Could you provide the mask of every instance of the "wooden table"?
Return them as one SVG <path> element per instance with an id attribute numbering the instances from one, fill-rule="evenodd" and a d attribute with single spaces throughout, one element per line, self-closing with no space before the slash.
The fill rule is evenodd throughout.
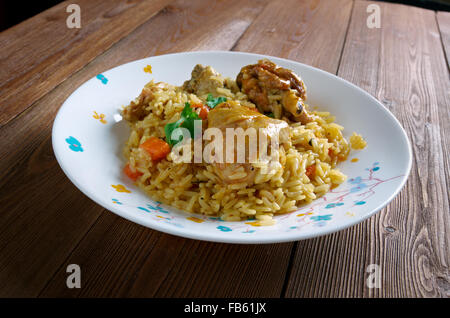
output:
<path id="1" fill-rule="evenodd" d="M 450 239 L 449 202 L 450 92 L 448 63 L 450 56 L 450 13 L 433 11 L 403 5 L 357 0 L 275 0 L 239 0 L 217 1 L 206 0 L 102 1 L 78 0 L 81 10 L 81 29 L 66 28 L 66 7 L 75 1 L 66 1 L 0 34 L 0 167 L 0 296 L 7 297 L 132 297 L 450 297 Z M 149 56 L 192 50 L 230 50 L 262 53 L 291 59 L 318 67 L 353 82 L 379 99 L 400 121 L 407 132 L 413 147 L 413 166 L 408 182 L 399 195 L 384 209 L 366 221 L 341 232 L 319 238 L 289 243 L 265 245 L 240 245 L 209 243 L 167 235 L 132 223 L 104 209 L 83 195 L 66 177 L 55 160 L 51 143 L 51 129 L 56 113 L 63 102 L 79 85 L 105 70 L 124 63 Z M 82 271 L 82 288 L 67 289 L 68 264 L 79 264 Z M 382 277 L 382 287 L 371 289 L 366 286 L 368 264 L 379 264 Z M 367 28 L 368 5 L 373 3 L 381 8 L 381 28 Z"/>

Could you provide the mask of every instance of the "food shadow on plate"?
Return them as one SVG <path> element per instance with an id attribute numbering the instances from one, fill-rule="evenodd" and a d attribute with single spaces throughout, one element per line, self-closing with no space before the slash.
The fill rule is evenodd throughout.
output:
<path id="1" fill-rule="evenodd" d="M 116 157 L 121 161 L 123 166 L 126 162 L 123 153 L 123 149 L 126 142 L 128 138 L 130 131 L 129 125 L 127 123 L 122 117 L 119 109 L 112 115 L 113 119 L 113 123 L 110 127 L 110 131 L 109 136 L 115 140 L 113 152 Z"/>

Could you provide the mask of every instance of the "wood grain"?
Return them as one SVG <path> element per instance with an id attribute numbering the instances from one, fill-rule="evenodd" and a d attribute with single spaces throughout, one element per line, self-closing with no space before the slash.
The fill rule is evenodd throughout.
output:
<path id="1" fill-rule="evenodd" d="M 144 249 L 134 255 L 136 262 L 144 265 L 133 273 L 133 279 L 126 280 L 128 273 L 123 271 L 120 264 L 126 264 L 130 262 L 128 255 L 124 255 L 119 246 L 129 246 L 142 245 L 142 241 L 136 241 L 135 237 L 145 237 L 151 231 L 137 226 L 129 227 L 126 221 L 117 222 L 117 228 L 108 230 L 112 235 L 103 236 L 104 226 L 116 217 L 107 212 L 98 221 L 64 264 L 40 296 L 47 297 L 60 295 L 88 297 L 93 296 L 177 297 L 279 297 L 283 288 L 293 243 L 257 246 L 214 244 L 179 238 L 164 234 L 160 236 L 157 244 L 150 250 Z M 104 280 L 86 278 L 86 286 L 79 291 L 69 290 L 64 285 L 66 275 L 64 268 L 72 262 L 78 262 L 88 273 L 89 277 L 104 276 Z M 271 10 L 272 2 L 263 12 L 264 19 L 257 18 L 247 30 L 267 27 L 267 20 L 274 20 L 281 12 Z M 291 21 L 290 32 L 296 32 L 298 11 L 296 2 L 284 3 L 286 21 Z M 251 37 L 244 35 L 235 47 L 243 50 L 250 49 L 254 44 L 263 40 L 265 35 L 263 33 Z M 319 13 L 309 20 L 312 29 L 302 28 L 305 36 L 314 31 L 323 15 Z M 343 45 L 344 31 L 330 24 L 329 31 L 336 30 L 336 37 L 330 37 L 330 47 L 336 39 Z M 309 7 L 314 1 L 303 2 L 304 10 L 333 10 L 333 7 L 319 6 Z M 130 239 L 117 241 L 115 237 L 125 232 Z M 177 43 L 177 48 L 181 45 L 185 50 L 190 38 Z M 97 267 L 99 263 L 111 264 L 107 270 Z M 328 61 L 322 66 L 336 69 L 338 60 L 334 66 Z M 230 49 L 233 45 L 223 48 L 223 41 L 217 41 L 215 45 L 222 45 L 222 49 Z M 346 6 L 348 13 L 345 18 L 349 19 L 351 6 Z M 340 54 L 342 47 L 336 46 L 335 53 Z M 105 253 L 92 254 L 92 249 Z M 348 25 L 342 20 L 343 29 Z M 117 254 L 108 253 L 112 248 Z M 192 35 L 196 38 L 202 38 L 197 34 Z M 238 2 L 241 9 L 244 2 Z M 207 28 L 209 28 L 208 21 L 204 21 Z M 280 36 L 290 36 L 282 32 Z M 205 38 L 204 43 L 211 43 Z M 129 35 L 125 41 L 128 45 Z M 111 291 L 114 286 L 120 286 Z M 171 21 L 178 20 L 172 17 Z"/>
<path id="2" fill-rule="evenodd" d="M 201 0 L 189 2 L 178 1 L 161 12 L 69 78 L 0 130 L 5 137 L 0 152 L 1 162 L 0 177 L 0 203 L 2 207 L 0 222 L 0 296 L 34 296 L 38 294 L 99 216 L 103 209 L 84 197 L 63 175 L 56 162 L 51 149 L 51 126 L 57 110 L 74 89 L 90 78 L 104 70 L 123 63 L 158 53 L 189 50 L 189 44 L 194 49 L 230 49 L 263 5 L 265 1 L 214 1 Z M 220 45 L 214 40 L 215 34 L 209 32 L 214 25 L 227 30 L 226 35 L 222 35 Z M 23 200 L 23 194 L 26 189 L 31 189 L 27 200 Z M 39 276 L 35 274 L 36 264 L 40 266 Z M 241 26 L 240 32 L 236 24 Z"/>
<path id="3" fill-rule="evenodd" d="M 450 83 L 447 76 L 447 81 L 444 79 L 442 84 L 444 91 L 445 104 L 441 105 L 438 108 L 441 131 L 443 153 L 443 157 L 445 172 L 447 179 L 447 186 L 450 186 L 449 173 L 450 175 L 450 159 L 448 154 L 450 154 L 450 133 L 449 135 L 450 127 L 450 112 L 449 101 Z M 448 69 L 450 72 L 450 12 L 437 12 L 436 16 L 442 44 L 447 63 Z M 441 67 L 441 65 L 437 63 L 437 67 Z"/>
<path id="4" fill-rule="evenodd" d="M 349 21 L 352 4 L 351 0 L 306 1 L 287 0 L 283 1 L 272 1 L 252 25 L 248 29 L 234 49 L 238 51 L 244 51 L 282 57 L 297 61 L 317 67 L 332 73 L 336 73 Z"/>
<path id="5" fill-rule="evenodd" d="M 237 245 L 209 243 L 172 236 L 153 231 L 122 219 L 110 213 L 104 213 L 80 245 L 68 259 L 43 293 L 42 297 L 162 297 L 172 296 L 177 297 L 225 297 L 236 294 L 244 297 L 257 296 L 276 297 L 281 287 L 287 266 L 290 250 L 286 245 Z M 65 267 L 72 262 L 81 265 L 84 285 L 80 290 L 69 290 L 64 286 L 66 277 Z M 256 268 L 265 270 L 256 272 Z"/>
<path id="6" fill-rule="evenodd" d="M 370 29 L 366 27 L 367 14 L 366 9 L 370 2 L 356 0 L 338 75 L 358 85 L 372 94 L 385 104 L 401 122 L 412 142 L 414 161 L 412 171 L 406 186 L 389 206 L 365 222 L 345 231 L 317 239 L 299 242 L 286 295 L 290 297 L 448 297 L 450 284 L 449 267 L 449 234 L 448 169 L 442 159 L 449 153 L 443 151 L 443 135 L 448 135 L 449 81 L 435 18 L 434 12 L 407 6 L 376 2 L 382 8 L 381 29 Z M 379 289 L 369 289 L 366 285 L 367 274 L 366 269 L 369 264 L 379 264 L 381 271 L 383 286 Z"/>
<path id="7" fill-rule="evenodd" d="M 120 297 L 318 297 L 448 297 L 450 288 L 449 267 L 449 138 L 450 86 L 444 51 L 448 46 L 448 14 L 406 6 L 375 2 L 382 10 L 382 29 L 367 29 L 366 24 L 368 2 L 347 0 L 265 1 L 176 0 L 154 15 L 167 1 L 112 1 L 81 1 L 83 30 L 70 34 L 57 28 L 66 19 L 65 2 L 19 25 L 0 34 L 1 88 L 0 134 L 2 138 L 0 152 L 0 297 Z M 413 145 L 414 161 L 411 175 L 404 189 L 394 201 L 372 218 L 347 230 L 323 237 L 300 242 L 257 246 L 208 243 L 176 237 L 148 229 L 123 219 L 95 204 L 73 186 L 58 166 L 51 147 L 51 127 L 56 113 L 63 101 L 82 83 L 109 68 L 147 56 L 188 50 L 227 50 L 231 49 L 286 57 L 336 73 L 366 90 L 383 102 L 403 124 Z M 76 290 L 66 288 L 66 266 L 79 263 L 82 269 L 82 289 Z M 379 263 L 382 271 L 382 289 L 366 288 L 366 266 Z M 138 15 L 136 22 L 127 20 L 134 13 Z"/>
<path id="8" fill-rule="evenodd" d="M 81 13 L 81 29 L 69 29 L 66 25 L 66 20 L 69 15 L 66 11 L 66 7 L 74 1 L 65 1 L 29 20 L 0 34 L 0 61 L 2 65 L 0 69 L 0 102 L 2 109 L 0 116 L 0 127 L 16 116 L 63 81 L 73 73 L 79 70 L 97 56 L 159 11 L 171 1 L 167 0 L 139 1 L 123 1 L 119 0 L 99 1 L 77 0 Z"/>
<path id="9" fill-rule="evenodd" d="M 447 64 L 450 69 L 450 12 L 437 12 L 436 16 L 440 33 L 441 39 L 446 56 Z"/>

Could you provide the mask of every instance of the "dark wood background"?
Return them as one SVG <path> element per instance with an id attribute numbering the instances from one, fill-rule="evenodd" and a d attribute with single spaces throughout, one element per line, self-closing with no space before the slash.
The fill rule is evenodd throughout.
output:
<path id="1" fill-rule="evenodd" d="M 0 34 L 0 296 L 5 297 L 259 297 L 450 297 L 449 177 L 450 103 L 449 59 L 450 55 L 450 13 L 388 3 L 357 0 L 242 0 L 214 1 L 206 0 L 102 1 L 80 0 L 82 29 L 66 28 L 66 6 L 74 1 L 66 1 Z M 82 83 L 105 70 L 133 60 L 155 55 L 192 50 L 235 50 L 275 55 L 315 66 L 353 82 L 380 100 L 400 121 L 407 132 L 413 147 L 413 166 L 408 182 L 402 191 L 387 207 L 365 222 L 343 231 L 319 238 L 290 243 L 263 245 L 236 245 L 202 242 L 168 235 L 131 223 L 102 208 L 83 195 L 66 177 L 56 162 L 51 145 L 51 128 L 56 113 L 65 99 Z M 82 289 L 66 288 L 67 264 L 80 264 L 82 272 Z M 370 290 L 366 285 L 368 264 L 379 264 L 382 275 L 382 287 Z M 366 6 L 374 2 L 381 7 L 381 28 L 368 29 Z"/>

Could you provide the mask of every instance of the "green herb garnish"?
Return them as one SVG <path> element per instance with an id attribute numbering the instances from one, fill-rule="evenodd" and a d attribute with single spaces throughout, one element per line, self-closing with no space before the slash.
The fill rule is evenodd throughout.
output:
<path id="1" fill-rule="evenodd" d="M 227 98 L 225 97 L 220 97 L 214 98 L 212 94 L 208 94 L 207 98 L 206 103 L 211 109 L 215 107 L 219 104 L 227 101 Z"/>
<path id="2" fill-rule="evenodd" d="M 267 115 L 265 116 L 272 118 L 274 118 L 274 113 L 270 112 L 264 114 Z"/>
<path id="3" fill-rule="evenodd" d="M 201 120 L 197 113 L 190 107 L 190 103 L 185 103 L 185 107 L 181 113 L 180 119 L 173 123 L 166 124 L 165 129 L 164 127 L 166 138 L 167 143 L 172 147 L 181 141 L 183 137 L 181 136 L 176 140 L 172 140 L 171 136 L 173 132 L 177 128 L 182 127 L 188 129 L 192 138 L 194 135 L 194 124 L 195 120 Z"/>

